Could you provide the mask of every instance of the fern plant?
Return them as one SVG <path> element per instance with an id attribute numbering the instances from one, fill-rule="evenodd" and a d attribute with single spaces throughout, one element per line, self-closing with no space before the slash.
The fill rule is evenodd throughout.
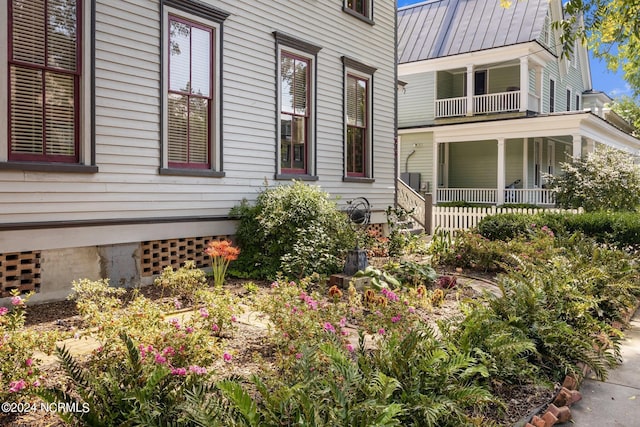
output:
<path id="1" fill-rule="evenodd" d="M 185 377 L 172 375 L 170 369 L 164 365 L 143 363 L 139 350 L 128 336 L 123 333 L 120 337 L 125 344 L 127 351 L 126 360 L 113 363 L 105 372 L 92 372 L 84 368 L 73 357 L 66 348 L 57 347 L 57 353 L 63 368 L 72 383 L 75 397 L 60 389 L 44 389 L 38 393 L 41 398 L 50 403 L 61 402 L 88 410 L 58 413 L 62 419 L 69 423 L 75 422 L 88 426 L 125 425 L 132 426 L 162 426 L 177 425 L 182 415 L 181 405 L 186 401 L 184 391 L 205 380 L 204 376 L 189 375 Z"/>

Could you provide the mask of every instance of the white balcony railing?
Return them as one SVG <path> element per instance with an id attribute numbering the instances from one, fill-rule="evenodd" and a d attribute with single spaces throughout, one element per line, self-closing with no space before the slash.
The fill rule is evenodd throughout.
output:
<path id="1" fill-rule="evenodd" d="M 508 92 L 497 93 L 474 96 L 474 111 L 476 114 L 495 113 L 514 111 L 518 111 L 520 107 L 520 91 L 512 91 Z"/>
<path id="2" fill-rule="evenodd" d="M 518 111 L 520 108 L 520 91 L 511 91 L 482 95 L 477 95 L 473 97 L 473 102 L 474 114 L 501 113 L 501 112 Z M 435 117 L 440 118 L 464 116 L 467 114 L 467 97 L 457 97 L 453 98 L 437 99 L 435 102 Z"/>
<path id="3" fill-rule="evenodd" d="M 497 194 L 497 189 L 485 188 L 439 188 L 437 191 L 437 202 L 451 202 L 462 201 L 470 203 L 491 204 L 496 204 L 498 199 Z M 530 204 L 540 206 L 551 206 L 555 204 L 555 195 L 552 190 L 544 189 L 504 189 L 504 203 L 511 204 Z"/>
<path id="4" fill-rule="evenodd" d="M 456 98 L 437 99 L 435 103 L 435 118 L 453 117 L 460 116 L 465 116 L 467 111 L 467 102 L 466 97 L 458 97 Z"/>
<path id="5" fill-rule="evenodd" d="M 505 189 L 505 203 L 530 204 L 540 206 L 549 205 L 555 205 L 555 194 L 552 190 L 546 189 Z"/>
<path id="6" fill-rule="evenodd" d="M 437 191 L 437 202 L 448 202 L 463 201 L 471 203 L 480 203 L 495 204 L 497 200 L 497 190 L 488 188 L 439 188 Z"/>

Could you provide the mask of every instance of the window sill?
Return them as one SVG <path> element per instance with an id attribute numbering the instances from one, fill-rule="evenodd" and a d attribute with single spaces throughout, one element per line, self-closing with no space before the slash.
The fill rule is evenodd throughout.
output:
<path id="1" fill-rule="evenodd" d="M 98 166 L 94 165 L 86 165 L 67 163 L 52 163 L 44 162 L 40 163 L 34 162 L 0 162 L 0 170 L 19 170 L 30 171 L 53 172 L 76 173 L 89 173 L 93 174 L 98 172 Z"/>
<path id="2" fill-rule="evenodd" d="M 375 25 L 374 21 L 368 17 L 360 14 L 356 12 L 349 8 L 343 6 L 342 10 L 346 13 L 370 25 Z"/>
<path id="3" fill-rule="evenodd" d="M 275 180 L 289 180 L 310 181 L 316 181 L 319 179 L 318 176 L 309 175 L 303 174 L 276 174 L 274 177 Z"/>
<path id="4" fill-rule="evenodd" d="M 343 177 L 343 182 L 362 183 L 374 183 L 375 179 L 374 178 L 362 177 L 358 177 L 346 176 L 348 177 Z"/>
<path id="5" fill-rule="evenodd" d="M 176 176 L 186 176 L 205 177 L 209 177 L 220 178 L 225 177 L 225 172 L 215 171 L 208 169 L 198 169 L 164 168 L 159 168 L 159 175 Z"/>

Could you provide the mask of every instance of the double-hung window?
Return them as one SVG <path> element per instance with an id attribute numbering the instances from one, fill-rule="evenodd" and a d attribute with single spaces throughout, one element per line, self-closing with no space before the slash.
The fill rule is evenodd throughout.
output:
<path id="1" fill-rule="evenodd" d="M 8 22 L 7 76 L 8 82 L 7 147 L 6 157 L 7 161 L 78 163 L 80 159 L 81 63 L 82 0 L 9 0 L 6 18 Z"/>
<path id="2" fill-rule="evenodd" d="M 345 123 L 345 177 L 350 178 L 372 178 L 373 125 L 372 120 L 373 75 L 375 69 L 360 63 L 347 57 L 343 57 L 345 89 L 344 95 Z"/>
<path id="3" fill-rule="evenodd" d="M 278 161 L 276 179 L 289 179 L 293 177 L 300 179 L 315 179 L 315 75 L 316 56 L 320 48 L 306 42 L 301 41 L 279 32 L 272 33 L 276 39 L 278 102 L 277 113 L 278 127 L 277 143 Z"/>
<path id="4" fill-rule="evenodd" d="M 555 112 L 555 97 L 556 99 L 555 90 L 556 90 L 555 86 L 555 82 L 552 78 L 549 81 L 549 111 L 550 113 Z"/>
<path id="5" fill-rule="evenodd" d="M 163 151 L 162 166 L 160 170 L 161 174 L 202 174 L 210 176 L 223 176 L 222 170 L 221 147 L 220 64 L 220 43 L 222 23 L 229 14 L 210 7 L 204 8 L 200 2 L 169 0 L 163 0 L 164 31 L 164 42 L 163 81 L 165 97 L 163 103 Z"/>
<path id="6" fill-rule="evenodd" d="M 352 15 L 368 23 L 373 24 L 373 16 L 372 12 L 373 4 L 373 0 L 344 0 L 343 10 L 347 13 Z"/>

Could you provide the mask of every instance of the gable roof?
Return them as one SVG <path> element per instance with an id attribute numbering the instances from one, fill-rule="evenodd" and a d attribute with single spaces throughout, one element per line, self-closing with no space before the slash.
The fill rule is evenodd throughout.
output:
<path id="1" fill-rule="evenodd" d="M 430 0 L 419 4 L 398 9 L 398 55 L 399 63 L 413 62 L 528 42 L 538 39 L 543 28 L 550 0 L 513 1 L 510 8 L 501 7 L 500 0 Z"/>

